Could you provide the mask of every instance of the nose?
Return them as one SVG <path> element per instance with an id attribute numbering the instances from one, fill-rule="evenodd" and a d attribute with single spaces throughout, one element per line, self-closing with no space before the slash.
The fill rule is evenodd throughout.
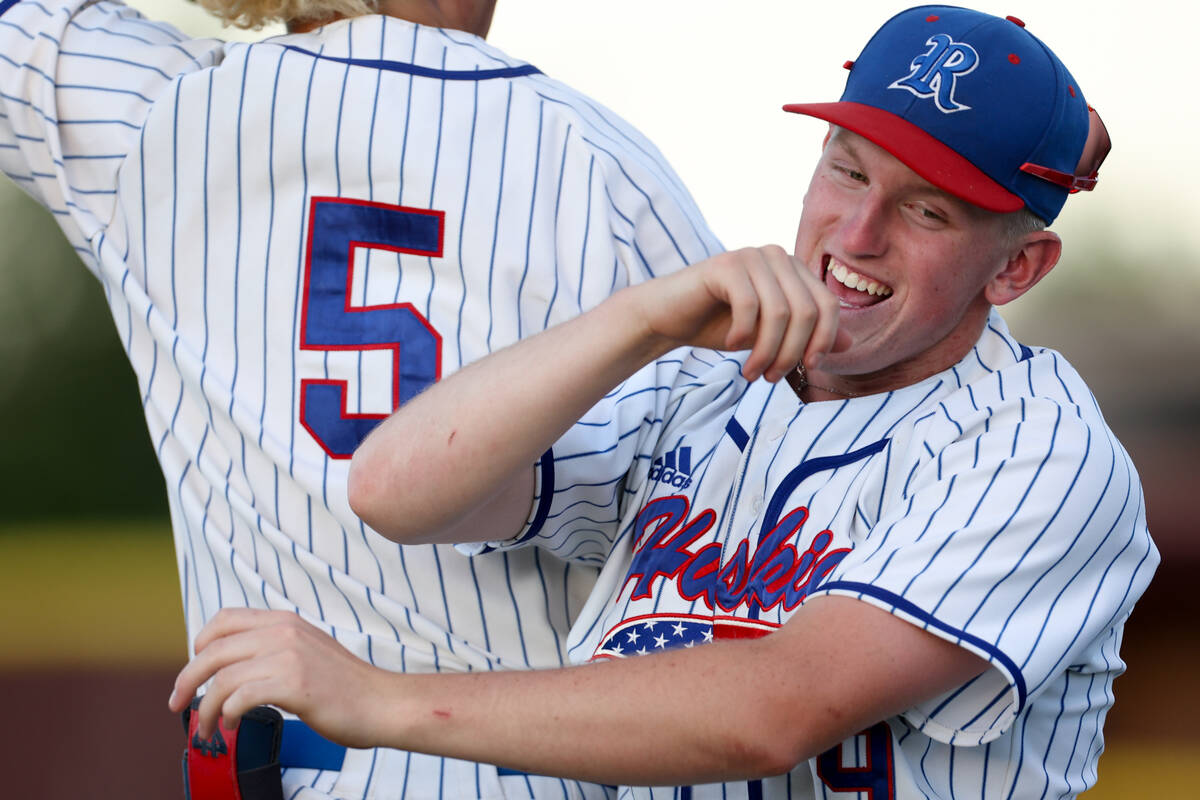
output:
<path id="1" fill-rule="evenodd" d="M 882 256 L 886 251 L 888 241 L 887 232 L 888 216 L 887 209 L 879 193 L 869 190 L 859 194 L 855 199 L 856 202 L 844 211 L 838 230 L 839 243 L 847 255 L 861 258 Z"/>

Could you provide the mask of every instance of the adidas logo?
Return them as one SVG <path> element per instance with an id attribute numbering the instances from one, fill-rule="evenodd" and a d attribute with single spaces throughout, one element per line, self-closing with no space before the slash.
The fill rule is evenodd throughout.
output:
<path id="1" fill-rule="evenodd" d="M 681 447 L 657 458 L 653 461 L 649 475 L 650 481 L 660 481 L 679 489 L 686 489 L 692 483 L 691 472 L 691 447 Z"/>

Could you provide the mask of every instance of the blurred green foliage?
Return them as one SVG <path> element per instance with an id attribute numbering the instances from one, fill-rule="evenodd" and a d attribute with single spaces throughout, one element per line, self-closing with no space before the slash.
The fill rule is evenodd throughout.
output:
<path id="1" fill-rule="evenodd" d="M 166 518 L 167 510 L 164 486 L 144 424 L 137 384 L 116 332 L 100 284 L 88 273 L 48 213 L 9 183 L 0 183 L 0 376 L 0 523 L 43 518 Z"/>

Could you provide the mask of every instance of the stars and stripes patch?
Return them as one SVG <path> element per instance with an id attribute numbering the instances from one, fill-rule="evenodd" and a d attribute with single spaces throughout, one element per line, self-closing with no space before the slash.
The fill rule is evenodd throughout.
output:
<path id="1" fill-rule="evenodd" d="M 646 654 L 681 647 L 688 648 L 718 639 L 743 638 L 757 638 L 777 629 L 777 624 L 755 620 L 674 614 L 670 615 L 643 615 L 626 620 L 611 629 L 602 639 L 592 658 L 620 658 Z"/>

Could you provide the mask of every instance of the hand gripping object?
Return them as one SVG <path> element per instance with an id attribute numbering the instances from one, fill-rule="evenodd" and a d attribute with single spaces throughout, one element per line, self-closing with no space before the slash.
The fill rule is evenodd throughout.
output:
<path id="1" fill-rule="evenodd" d="M 198 733 L 198 714 L 192 713 L 200 703 L 197 697 L 182 714 L 187 740 L 183 761 L 185 797 L 189 800 L 283 800 L 279 757 L 283 727 L 282 716 L 274 709 L 262 706 L 252 709 L 243 716 L 237 728 L 229 730 L 221 721 L 212 737 L 203 740 Z"/>

